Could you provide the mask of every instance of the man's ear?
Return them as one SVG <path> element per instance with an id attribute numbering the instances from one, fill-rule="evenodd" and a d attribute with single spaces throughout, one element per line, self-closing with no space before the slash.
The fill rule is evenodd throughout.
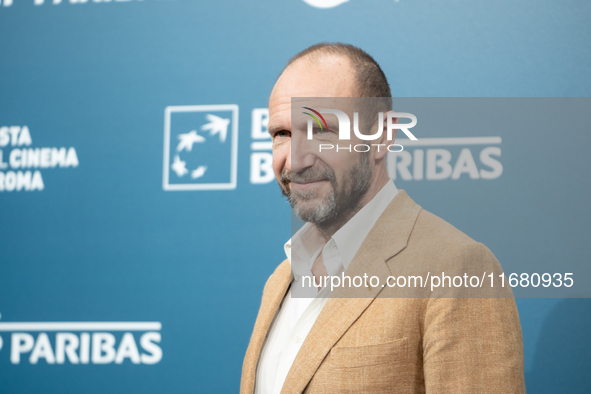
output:
<path id="1" fill-rule="evenodd" d="M 387 122 L 389 114 L 394 111 L 389 111 L 384 113 L 383 114 L 383 118 L 382 120 L 383 128 L 381 136 L 375 143 L 378 144 L 382 144 L 385 146 L 380 146 L 378 151 L 377 146 L 375 156 L 376 160 L 383 159 L 388 152 L 387 146 L 393 144 L 396 136 L 397 130 L 393 130 L 392 135 L 392 140 L 387 140 Z M 398 124 L 398 118 L 392 118 L 393 123 Z"/>

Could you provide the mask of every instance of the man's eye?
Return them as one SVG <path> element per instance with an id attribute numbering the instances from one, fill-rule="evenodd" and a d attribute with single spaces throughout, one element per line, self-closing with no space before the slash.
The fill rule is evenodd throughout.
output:
<path id="1" fill-rule="evenodd" d="M 331 131 L 325 128 L 314 128 L 313 131 L 314 134 L 317 135 L 321 135 L 326 134 L 331 132 Z"/>
<path id="2" fill-rule="evenodd" d="M 289 131 L 283 130 L 276 132 L 275 137 L 283 138 L 291 136 L 290 135 Z"/>

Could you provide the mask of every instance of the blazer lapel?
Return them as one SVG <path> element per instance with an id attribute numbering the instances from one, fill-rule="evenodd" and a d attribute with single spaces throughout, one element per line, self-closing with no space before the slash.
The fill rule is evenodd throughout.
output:
<path id="1" fill-rule="evenodd" d="M 356 288 L 337 288 L 326 303 L 296 357 L 283 386 L 281 394 L 302 393 L 324 359 L 334 345 L 372 302 L 375 297 L 382 291 L 382 287 L 362 287 Z M 386 262 L 406 247 L 411 232 L 421 208 L 403 190 L 399 190 L 397 195 L 388 206 L 370 232 L 346 271 L 345 275 L 350 277 L 367 275 L 379 277 L 381 283 L 386 283 L 387 277 L 391 274 Z"/>
<path id="2" fill-rule="evenodd" d="M 255 324 L 249 345 L 244 359 L 241 383 L 241 393 L 253 393 L 255 382 L 257 366 L 261 350 L 271 324 L 282 302 L 292 280 L 291 268 L 289 263 L 286 259 L 276 270 L 269 280 L 264 291 L 260 309 Z"/>

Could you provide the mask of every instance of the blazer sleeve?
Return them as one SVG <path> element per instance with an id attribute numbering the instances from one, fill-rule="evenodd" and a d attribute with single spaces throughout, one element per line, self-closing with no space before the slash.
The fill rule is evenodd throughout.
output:
<path id="1" fill-rule="evenodd" d="M 423 340 L 423 365 L 426 393 L 525 393 L 523 362 L 523 342 L 518 313 L 514 299 L 509 291 L 509 298 L 430 298 L 425 313 Z M 501 266 L 490 250 L 480 243 L 475 243 L 461 255 L 461 266 L 479 266 L 499 272 Z"/>

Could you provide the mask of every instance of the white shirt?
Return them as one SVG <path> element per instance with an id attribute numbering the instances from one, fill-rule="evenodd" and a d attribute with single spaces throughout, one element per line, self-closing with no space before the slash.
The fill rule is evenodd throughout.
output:
<path id="1" fill-rule="evenodd" d="M 336 232 L 326 244 L 317 234 L 310 223 L 306 223 L 285 245 L 285 251 L 292 268 L 293 279 L 290 287 L 272 323 L 262 348 L 257 367 L 255 386 L 255 394 L 279 394 L 295 358 L 320 313 L 330 294 L 330 285 L 325 287 L 312 298 L 299 298 L 305 294 L 301 284 L 302 276 L 312 277 L 312 265 L 321 252 L 328 275 L 338 275 L 346 270 L 365 238 L 388 205 L 397 194 L 397 190 L 393 182 L 389 181 L 378 193 L 375 197 L 358 212 L 340 229 Z"/>

